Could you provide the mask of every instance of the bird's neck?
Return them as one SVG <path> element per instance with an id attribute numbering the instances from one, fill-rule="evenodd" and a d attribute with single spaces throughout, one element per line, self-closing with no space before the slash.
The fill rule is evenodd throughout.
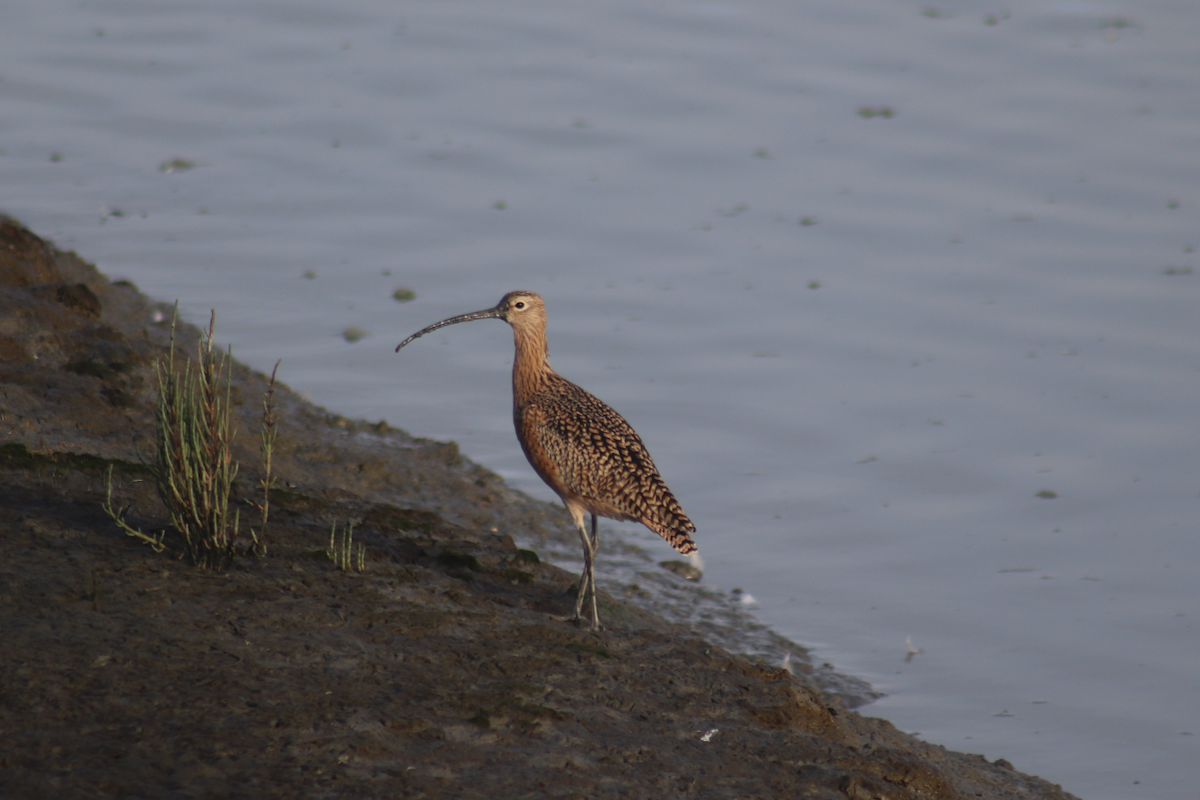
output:
<path id="1" fill-rule="evenodd" d="M 548 360 L 548 349 L 545 336 L 514 326 L 515 352 L 513 367 L 513 378 L 514 398 L 519 404 L 523 399 L 535 396 L 545 384 L 547 377 L 553 373 Z"/>

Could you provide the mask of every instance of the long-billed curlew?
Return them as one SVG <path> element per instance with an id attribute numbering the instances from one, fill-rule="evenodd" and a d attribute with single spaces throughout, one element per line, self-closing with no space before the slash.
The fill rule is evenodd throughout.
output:
<path id="1" fill-rule="evenodd" d="M 597 516 L 643 523 L 683 555 L 698 549 L 689 534 L 696 530 L 666 485 L 637 433 L 617 412 L 591 394 L 555 373 L 549 365 L 544 302 L 538 294 L 524 290 L 507 293 L 495 307 L 446 319 L 422 329 L 397 345 L 396 352 L 415 339 L 450 324 L 490 318 L 502 319 L 513 328 L 516 354 L 513 365 L 513 410 L 517 437 L 532 468 L 560 497 L 579 530 L 583 545 L 584 566 L 572 621 L 580 622 L 586 595 L 590 589 L 592 629 L 599 629 L 593 563 L 598 549 Z M 584 513 L 591 513 L 590 538 L 584 523 Z"/>

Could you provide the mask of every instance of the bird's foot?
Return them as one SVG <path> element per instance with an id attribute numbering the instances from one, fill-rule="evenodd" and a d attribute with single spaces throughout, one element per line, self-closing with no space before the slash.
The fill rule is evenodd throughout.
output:
<path id="1" fill-rule="evenodd" d="M 569 622 L 580 628 L 588 628 L 593 631 L 600 632 L 605 630 L 605 627 L 594 620 L 580 614 L 573 614 L 568 616 L 551 615 L 552 619 L 559 622 Z"/>
<path id="2" fill-rule="evenodd" d="M 604 626 L 594 619 L 589 619 L 585 616 L 579 615 L 572 620 L 577 627 L 582 628 L 588 628 L 592 631 L 596 632 L 600 632 L 605 630 Z"/>

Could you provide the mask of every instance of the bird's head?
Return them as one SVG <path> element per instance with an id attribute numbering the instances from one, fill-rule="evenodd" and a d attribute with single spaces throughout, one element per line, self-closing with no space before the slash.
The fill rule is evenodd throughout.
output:
<path id="1" fill-rule="evenodd" d="M 495 308 L 498 317 L 507 322 L 515 328 L 523 328 L 535 326 L 545 326 L 545 308 L 542 298 L 534 292 L 519 290 L 507 293 L 501 300 Z"/>
<path id="2" fill-rule="evenodd" d="M 409 337 L 396 347 L 397 352 L 411 341 L 437 329 L 456 323 L 493 318 L 501 319 L 510 324 L 518 333 L 536 331 L 545 327 L 545 308 L 542 298 L 534 292 L 520 290 L 507 293 L 495 307 L 452 317 L 441 321 L 427 327 Z"/>

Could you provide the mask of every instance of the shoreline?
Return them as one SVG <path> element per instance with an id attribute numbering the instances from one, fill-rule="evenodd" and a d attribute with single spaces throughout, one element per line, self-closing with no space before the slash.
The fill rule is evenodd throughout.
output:
<path id="1" fill-rule="evenodd" d="M 9 218 L 0 218 L 0 411 L 0 467 L 4 468 L 0 616 L 5 620 L 4 701 L 0 706 L 0 793 L 7 797 L 94 796 L 366 797 L 649 796 L 671 791 L 694 797 L 1071 798 L 1061 788 L 996 762 L 930 745 L 852 710 L 855 691 L 797 657 L 796 674 L 739 656 L 699 625 L 672 623 L 601 588 L 601 616 L 610 628 L 596 634 L 553 619 L 571 611 L 576 576 L 534 555 L 578 538 L 561 509 L 522 495 L 445 443 L 414 438 L 401 430 L 333 415 L 279 386 L 280 428 L 266 557 L 239 556 L 225 573 L 205 573 L 124 536 L 102 512 L 105 470 L 114 469 L 114 496 L 143 531 L 166 528 L 165 515 L 138 455 L 153 452 L 154 363 L 169 343 L 170 305 L 144 298 L 131 283 L 112 283 L 74 253 L 60 252 Z M 244 502 L 258 479 L 257 417 L 267 378 L 235 362 L 233 372 L 239 478 L 234 494 Z M 366 554 L 364 572 L 338 570 L 323 554 L 332 526 L 350 523 Z M 178 325 L 177 356 L 192 357 L 200 331 Z"/>

